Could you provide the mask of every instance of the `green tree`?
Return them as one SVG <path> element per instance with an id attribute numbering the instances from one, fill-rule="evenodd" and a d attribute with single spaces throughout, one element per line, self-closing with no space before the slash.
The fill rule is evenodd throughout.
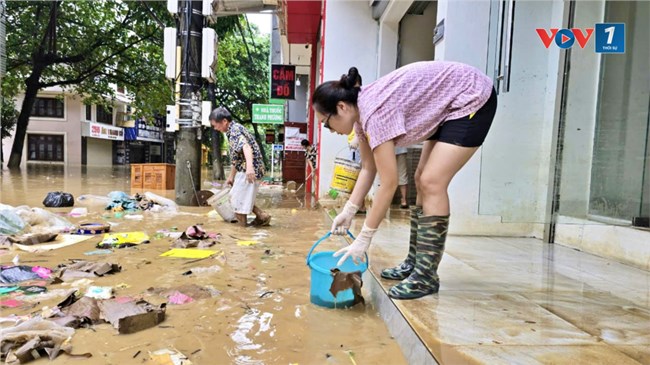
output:
<path id="1" fill-rule="evenodd" d="M 251 128 L 262 151 L 266 150 L 257 124 L 252 124 L 252 105 L 258 103 L 267 103 L 269 95 L 269 74 L 270 36 L 260 34 L 256 27 L 248 23 L 243 15 L 228 17 L 229 27 L 217 28 L 219 37 L 218 60 L 216 72 L 217 81 L 215 91 L 216 103 L 227 108 L 231 112 L 233 119 Z M 267 153 L 263 153 L 265 166 L 269 167 Z M 220 17 L 218 23 L 222 21 Z"/>
<path id="2" fill-rule="evenodd" d="M 25 95 L 17 120 L 15 138 L 8 164 L 9 168 L 19 168 L 30 114 L 39 90 L 53 86 L 59 86 L 83 95 L 90 102 L 104 102 L 105 98 L 115 95 L 111 84 L 124 85 L 135 99 L 134 106 L 144 115 L 151 115 L 155 111 L 164 110 L 164 105 L 174 100 L 171 84 L 164 79 L 162 50 L 163 38 L 162 27 L 173 25 L 172 17 L 166 11 L 166 2 L 108 0 L 104 1 L 11 1 L 6 3 L 7 24 L 12 24 L 7 36 L 7 73 L 2 86 L 4 95 L 11 97 L 22 91 Z"/>
<path id="3" fill-rule="evenodd" d="M 8 98 L 0 97 L 1 104 L 0 107 L 0 128 L 0 164 L 4 162 L 4 157 L 2 147 L 2 140 L 11 136 L 11 132 L 14 128 L 16 124 L 18 118 L 18 114 L 15 109 L 15 105 L 13 100 Z"/>

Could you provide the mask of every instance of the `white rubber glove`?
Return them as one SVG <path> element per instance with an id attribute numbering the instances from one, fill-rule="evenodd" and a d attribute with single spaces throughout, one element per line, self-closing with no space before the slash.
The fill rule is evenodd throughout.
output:
<path id="1" fill-rule="evenodd" d="M 373 229 L 366 227 L 365 222 L 361 231 L 352 244 L 337 251 L 332 257 L 337 257 L 343 254 L 342 258 L 338 261 L 337 266 L 341 266 L 348 257 L 352 257 L 354 263 L 357 264 L 360 262 L 365 262 L 365 254 L 377 229 Z"/>
<path id="2" fill-rule="evenodd" d="M 359 207 L 349 201 L 347 201 L 344 207 L 341 212 L 334 218 L 333 223 L 331 227 L 331 233 L 335 235 L 345 235 L 347 231 L 350 227 L 352 222 L 353 217 L 355 216 L 359 208 Z"/>

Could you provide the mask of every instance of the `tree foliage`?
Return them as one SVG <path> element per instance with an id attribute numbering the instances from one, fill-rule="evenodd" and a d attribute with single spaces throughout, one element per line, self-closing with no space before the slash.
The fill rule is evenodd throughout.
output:
<path id="1" fill-rule="evenodd" d="M 106 0 L 108 1 L 55 1 L 51 2 L 31 1 L 11 1 L 6 3 L 7 24 L 12 24 L 7 36 L 7 74 L 3 81 L 3 93 L 11 97 L 20 92 L 25 94 L 16 129 L 16 136 L 8 167 L 19 167 L 30 112 L 38 91 L 51 86 L 59 86 L 85 97 L 87 102 L 104 103 L 106 97 L 114 96 L 113 84 L 124 86 L 134 98 L 136 109 L 145 114 L 158 110 L 173 98 L 171 85 L 164 79 L 162 50 L 163 40 L 162 26 L 173 25 L 173 20 L 166 10 L 164 2 Z"/>
<path id="2" fill-rule="evenodd" d="M 269 96 L 269 76 L 270 36 L 266 34 L 261 34 L 255 25 L 249 24 L 245 16 L 240 15 L 223 18 L 219 18 L 217 25 L 224 19 L 228 19 L 228 25 L 217 29 L 219 37 L 218 59 L 216 73 L 217 80 L 215 93 L 217 104 L 226 107 L 231 113 L 236 121 L 252 127 L 259 145 L 263 152 L 265 163 L 268 167 L 268 149 L 262 142 L 257 126 L 252 124 L 252 104 L 267 104 Z"/>

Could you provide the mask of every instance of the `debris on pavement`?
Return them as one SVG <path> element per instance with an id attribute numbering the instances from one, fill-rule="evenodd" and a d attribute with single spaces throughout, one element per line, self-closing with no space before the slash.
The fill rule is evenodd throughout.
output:
<path id="1" fill-rule="evenodd" d="M 192 259 L 200 259 L 207 258 L 211 256 L 220 252 L 220 251 L 200 249 L 186 248 L 174 248 L 159 255 L 162 257 L 187 258 Z"/>
<path id="2" fill-rule="evenodd" d="M 119 248 L 130 247 L 144 243 L 149 243 L 149 237 L 146 233 L 142 232 L 122 232 L 124 233 L 105 234 L 102 241 L 96 246 L 99 248 Z"/>
<path id="3" fill-rule="evenodd" d="M 187 356 L 175 349 L 162 349 L 150 353 L 150 359 L 154 365 L 192 365 L 192 363 Z"/>
<path id="4" fill-rule="evenodd" d="M 88 209 L 85 207 L 79 207 L 77 208 L 73 208 L 68 214 L 69 216 L 74 217 L 82 217 L 87 215 L 88 213 Z"/>
<path id="5" fill-rule="evenodd" d="M 51 360 L 57 357 L 61 352 L 74 356 L 91 357 L 92 355 L 88 353 L 80 355 L 72 355 L 71 348 L 70 339 L 75 332 L 72 328 L 64 327 L 52 322 L 39 317 L 35 317 L 17 325 L 0 330 L 0 358 L 4 358 L 5 364 L 22 364 L 40 357 L 47 357 Z"/>
<path id="6" fill-rule="evenodd" d="M 16 244 L 27 245 L 34 245 L 47 242 L 50 242 L 56 239 L 58 235 L 58 233 L 45 232 L 47 233 L 27 233 L 25 234 L 8 236 L 7 238 L 9 242 Z"/>
<path id="7" fill-rule="evenodd" d="M 177 305 L 189 303 L 195 301 L 190 297 L 178 291 L 173 292 L 168 298 L 168 303 Z"/>
<path id="8" fill-rule="evenodd" d="M 212 265 L 214 266 L 204 267 L 198 267 L 192 268 L 183 274 L 184 275 L 199 274 L 212 274 L 220 272 L 222 270 L 221 266 L 217 265 Z"/>
<path id="9" fill-rule="evenodd" d="M 109 249 L 98 249 L 96 250 L 84 252 L 84 255 L 90 256 L 95 255 L 102 255 L 109 254 L 113 253 L 113 251 Z"/>
<path id="10" fill-rule="evenodd" d="M 134 333 L 157 325 L 165 319 L 166 303 L 156 306 L 144 300 L 139 300 L 135 302 L 130 302 L 120 303 L 114 300 L 104 300 L 98 302 L 101 313 L 101 318 L 112 324 L 114 328 L 116 328 L 120 334 L 125 334 Z"/>
<path id="11" fill-rule="evenodd" d="M 0 267 L 0 283 L 9 284 L 30 280 L 49 279 L 51 276 L 52 271 L 49 269 L 44 267 L 36 266 L 16 265 L 18 266 L 4 266 Z"/>
<path id="12" fill-rule="evenodd" d="M 63 264 L 59 265 L 60 270 L 59 277 L 64 281 L 68 281 L 75 278 L 96 277 L 119 272 L 121 271 L 121 267 L 119 264 L 106 262 L 93 262 L 80 260 L 78 261 L 74 261 L 70 264 Z"/>
<path id="13" fill-rule="evenodd" d="M 96 299 L 108 299 L 112 298 L 113 294 L 113 290 L 111 287 L 99 286 L 90 286 L 87 291 L 85 295 L 87 297 L 88 297 Z"/>
<path id="14" fill-rule="evenodd" d="M 4 307 L 13 308 L 22 306 L 24 303 L 18 300 L 14 299 L 6 299 L 8 300 L 4 300 L 0 301 L 0 307 Z"/>
<path id="15" fill-rule="evenodd" d="M 246 247 L 256 245 L 260 243 L 258 241 L 250 240 L 239 240 L 237 243 L 238 246 Z"/>
<path id="16" fill-rule="evenodd" d="M 172 247 L 175 248 L 206 248 L 212 246 L 216 244 L 221 235 L 217 233 L 209 233 L 204 230 L 201 226 L 197 225 L 189 226 L 185 231 L 181 233 L 180 237 L 173 242 Z"/>
<path id="17" fill-rule="evenodd" d="M 83 236 L 68 234 L 59 234 L 53 242 L 49 243 L 43 243 L 35 245 L 25 245 L 16 243 L 14 246 L 22 251 L 30 252 L 34 253 L 54 250 L 65 247 L 73 245 L 84 241 L 92 237 L 90 236 Z"/>
<path id="18" fill-rule="evenodd" d="M 210 298 L 215 297 L 221 294 L 221 292 L 213 287 L 209 286 L 205 286 L 205 287 L 193 284 L 188 284 L 170 288 L 149 288 L 146 293 L 153 295 L 157 295 L 168 299 L 172 296 L 178 293 L 182 293 L 182 294 L 197 300 Z"/>
<path id="19" fill-rule="evenodd" d="M 111 228 L 111 224 L 97 223 L 81 223 L 78 227 L 74 233 L 80 235 L 93 235 L 105 233 L 109 232 Z"/>
<path id="20" fill-rule="evenodd" d="M 56 192 L 49 192 L 46 196 L 43 201 L 43 205 L 46 207 L 69 207 L 74 206 L 74 198 L 72 194 L 64 192 L 58 191 Z"/>

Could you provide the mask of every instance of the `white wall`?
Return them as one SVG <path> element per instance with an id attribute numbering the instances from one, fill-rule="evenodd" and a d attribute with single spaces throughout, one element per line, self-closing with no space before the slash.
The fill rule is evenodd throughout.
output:
<path id="1" fill-rule="evenodd" d="M 326 6 L 324 59 L 322 64 L 324 81 L 337 80 L 352 66 L 357 67 L 363 79 L 365 85 L 375 80 L 377 72 L 377 41 L 378 25 L 376 21 L 372 19 L 368 1 L 351 1 L 327 1 Z M 321 128 L 320 171 L 319 192 L 321 197 L 325 196 L 329 190 L 332 176 L 334 160 L 338 152 L 342 156 L 348 156 L 347 136 L 340 136 L 330 132 L 319 124 L 319 128 Z"/>
<path id="2" fill-rule="evenodd" d="M 64 99 L 64 118 L 62 119 L 32 117 L 30 120 L 27 133 L 36 134 L 65 134 L 65 139 L 64 160 L 66 164 L 75 166 L 81 164 L 81 137 L 80 120 L 86 116 L 82 114 L 83 106 L 81 99 L 66 95 Z M 3 140 L 3 150 L 6 164 L 13 145 L 14 136 Z M 27 140 L 25 140 L 22 163 L 23 167 L 27 160 Z M 16 103 L 17 109 L 21 109 L 23 97 L 19 96 Z M 39 96 L 54 96 L 57 94 L 44 92 L 39 94 Z"/>
<path id="3" fill-rule="evenodd" d="M 560 194 L 561 198 L 560 214 L 582 218 L 586 218 L 588 205 L 595 127 L 599 78 L 594 76 L 600 74 L 600 54 L 594 52 L 592 47 L 588 46 L 583 49 L 573 46 L 571 56 L 571 66 L 568 83 L 562 165 Z M 592 28 L 595 23 L 602 22 L 604 11 L 604 1 L 582 1 L 576 3 L 574 26 L 578 28 Z"/>
<path id="4" fill-rule="evenodd" d="M 430 1 L 423 15 L 418 15 L 408 14 L 403 17 L 400 25 L 401 29 L 400 38 L 401 38 L 400 61 L 401 65 L 405 65 L 414 62 L 434 59 L 435 48 L 433 44 L 433 30 L 436 25 L 437 5 L 437 1 Z"/>
<path id="5" fill-rule="evenodd" d="M 87 137 L 87 166 L 112 166 L 112 158 L 113 154 L 112 149 L 112 141 L 103 139 L 93 138 Z"/>
<path id="6" fill-rule="evenodd" d="M 556 77 L 557 69 L 549 72 L 548 65 L 549 54 L 545 48 L 535 48 L 535 26 L 544 27 L 551 23 L 551 7 L 548 2 L 517 2 L 517 18 L 515 22 L 511 92 L 499 95 L 499 105 L 493 125 L 484 145 L 455 178 L 449 189 L 452 213 L 450 232 L 457 234 L 492 234 L 501 235 L 542 236 L 538 223 L 543 212 L 545 197 L 540 196 L 540 187 L 546 187 L 545 180 L 540 180 L 539 170 L 545 160 L 541 146 L 548 143 L 550 150 L 550 139 L 542 141 L 544 123 L 553 122 L 545 113 L 545 103 L 532 101 L 545 100 L 547 76 Z M 457 1 L 444 0 L 438 1 L 437 24 L 444 18 L 445 26 L 444 38 L 435 47 L 435 60 L 457 61 L 472 65 L 491 75 L 492 71 L 487 69 L 488 38 L 490 3 L 486 1 Z"/>

